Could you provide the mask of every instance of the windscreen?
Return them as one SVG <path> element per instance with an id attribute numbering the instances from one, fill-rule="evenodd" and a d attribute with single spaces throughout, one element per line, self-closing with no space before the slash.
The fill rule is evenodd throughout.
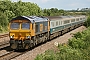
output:
<path id="1" fill-rule="evenodd" d="M 20 23 L 11 23 L 10 28 L 13 29 L 19 29 L 20 25 Z"/>
<path id="2" fill-rule="evenodd" d="M 30 29 L 30 23 L 22 23 L 22 29 Z"/>

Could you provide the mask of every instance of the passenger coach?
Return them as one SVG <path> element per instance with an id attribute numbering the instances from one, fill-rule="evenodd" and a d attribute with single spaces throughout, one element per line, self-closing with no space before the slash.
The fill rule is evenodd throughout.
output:
<path id="1" fill-rule="evenodd" d="M 80 16 L 55 16 L 51 17 L 51 16 L 48 17 L 50 21 L 50 39 L 55 38 L 53 37 L 59 36 L 74 29 L 84 24 L 85 20 L 86 20 L 86 16 L 82 16 L 84 15 Z"/>

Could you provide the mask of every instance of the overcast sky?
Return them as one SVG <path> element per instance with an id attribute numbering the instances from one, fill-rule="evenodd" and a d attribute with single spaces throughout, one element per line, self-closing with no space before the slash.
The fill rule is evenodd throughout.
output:
<path id="1" fill-rule="evenodd" d="M 67 10 L 75 9 L 80 8 L 80 9 L 83 8 L 90 8 L 90 0 L 21 0 L 24 2 L 31 2 L 36 3 L 39 7 L 43 9 L 46 8 L 55 8 Z M 17 1 L 19 0 L 12 0 L 16 2 Z"/>

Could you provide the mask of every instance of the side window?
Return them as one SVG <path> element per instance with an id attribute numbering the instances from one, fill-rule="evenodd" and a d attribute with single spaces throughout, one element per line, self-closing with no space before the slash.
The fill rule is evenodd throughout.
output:
<path id="1" fill-rule="evenodd" d="M 59 26 L 61 24 L 60 20 L 59 22 Z"/>
<path id="2" fill-rule="evenodd" d="M 61 24 L 62 26 L 62 22 L 61 20 Z"/>
<path id="3" fill-rule="evenodd" d="M 54 27 L 54 22 L 51 22 L 52 27 Z"/>
<path id="4" fill-rule="evenodd" d="M 69 23 L 71 21 L 69 20 L 65 20 L 64 23 L 65 24 Z"/>
<path id="5" fill-rule="evenodd" d="M 82 18 L 79 19 L 82 20 Z"/>
<path id="6" fill-rule="evenodd" d="M 85 20 L 85 17 L 82 19 Z"/>
<path id="7" fill-rule="evenodd" d="M 71 22 L 75 22 L 75 19 L 72 19 Z"/>
<path id="8" fill-rule="evenodd" d="M 79 18 L 77 18 L 76 21 L 79 21 Z"/>
<path id="9" fill-rule="evenodd" d="M 56 26 L 58 26 L 58 21 L 56 21 Z"/>

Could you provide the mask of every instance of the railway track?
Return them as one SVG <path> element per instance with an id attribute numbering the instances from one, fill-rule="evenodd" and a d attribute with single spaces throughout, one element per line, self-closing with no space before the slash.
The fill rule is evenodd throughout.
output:
<path id="1" fill-rule="evenodd" d="M 7 43 L 3 42 L 5 43 L 0 43 L 0 49 L 1 49 L 5 47 L 10 46 L 9 41 L 5 42 Z"/>
<path id="2" fill-rule="evenodd" d="M 22 50 L 24 51 L 16 51 L 11 49 L 9 45 L 8 47 L 2 48 L 0 51 L 0 60 L 10 60 L 14 58 L 27 52 L 28 51 Z"/>
<path id="3" fill-rule="evenodd" d="M 1 49 L 10 45 L 9 43 L 9 39 L 8 38 L 9 34 L 7 32 L 6 34 L 0 35 L 0 49 Z"/>
<path id="4" fill-rule="evenodd" d="M 0 38 L 8 37 L 9 36 L 8 32 L 7 34 L 0 35 Z"/>
<path id="5" fill-rule="evenodd" d="M 26 52 L 18 52 L 12 51 L 8 52 L 9 51 L 2 53 L 0 56 L 0 60 L 9 60 L 14 58 L 18 56 L 23 54 L 24 53 Z"/>
<path id="6" fill-rule="evenodd" d="M 10 45 L 9 42 L 9 40 L 5 40 L 4 38 L 8 39 L 6 37 L 10 36 L 8 35 L 10 34 L 3 34 L 5 35 L 0 35 L 0 60 L 9 60 L 14 58 L 18 56 L 23 54 L 24 53 L 26 52 L 16 52 L 11 49 L 9 45 Z"/>

